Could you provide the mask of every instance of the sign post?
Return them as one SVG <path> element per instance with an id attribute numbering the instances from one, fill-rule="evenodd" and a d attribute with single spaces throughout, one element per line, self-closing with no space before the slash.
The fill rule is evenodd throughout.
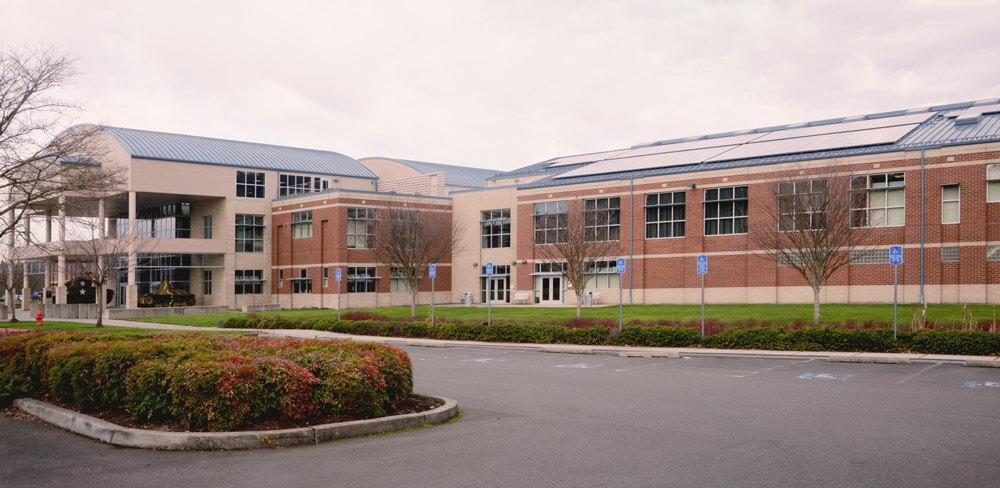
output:
<path id="1" fill-rule="evenodd" d="M 488 262 L 485 267 L 486 273 L 486 289 L 488 309 L 488 326 L 492 325 L 491 324 L 491 284 L 494 267 L 493 262 Z"/>
<path id="2" fill-rule="evenodd" d="M 338 322 L 341 318 L 341 304 L 340 300 L 341 292 L 341 286 L 342 270 L 339 268 L 335 268 L 335 279 L 337 283 L 337 300 Z"/>
<path id="3" fill-rule="evenodd" d="M 623 294 L 622 289 L 623 275 L 625 271 L 626 267 L 626 259 L 621 257 L 617 258 L 616 265 L 616 271 L 619 275 L 619 331 L 620 333 L 622 328 L 623 322 Z"/>
<path id="4" fill-rule="evenodd" d="M 898 288 L 898 266 L 903 263 L 903 251 L 902 246 L 890 246 L 889 258 L 890 264 L 892 264 L 894 268 L 894 317 L 893 321 L 894 335 L 895 340 L 897 337 L 897 320 L 898 296 L 897 292 Z"/>
<path id="5" fill-rule="evenodd" d="M 432 283 L 431 305 L 430 324 L 433 328 L 434 325 L 434 298 L 435 288 L 436 268 L 436 264 L 430 264 L 428 268 L 428 273 Z"/>
<path id="6" fill-rule="evenodd" d="M 705 309 L 704 305 L 705 301 L 705 276 L 708 271 L 708 264 L 707 255 L 698 255 L 697 260 L 697 272 L 701 277 L 701 337 L 705 338 Z"/>

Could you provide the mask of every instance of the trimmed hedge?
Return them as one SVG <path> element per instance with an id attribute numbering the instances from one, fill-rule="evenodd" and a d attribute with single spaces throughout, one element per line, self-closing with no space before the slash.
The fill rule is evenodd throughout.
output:
<path id="1" fill-rule="evenodd" d="M 319 416 L 341 415 L 362 418 L 382 416 L 396 411 L 412 392 L 412 368 L 407 354 L 392 346 L 352 342 L 207 336 L 203 334 L 122 334 L 102 335 L 79 333 L 35 333 L 0 336 L 0 405 L 7 405 L 15 398 L 37 394 L 50 394 L 59 401 L 73 403 L 82 411 L 113 411 L 129 413 L 136 422 L 179 421 L 190 428 L 209 430 L 234 430 L 263 419 L 301 420 Z"/>
<path id="2" fill-rule="evenodd" d="M 813 327 L 798 323 L 782 327 L 763 325 L 751 321 L 726 327 L 713 322 L 708 330 L 722 330 L 702 340 L 696 323 L 669 325 L 628 325 L 619 332 L 605 325 L 588 325 L 594 322 L 573 323 L 581 328 L 537 323 L 495 322 L 488 326 L 480 322 L 442 321 L 432 326 L 426 322 L 367 318 L 363 320 L 339 320 L 324 319 L 292 320 L 279 318 L 235 317 L 226 320 L 221 326 L 229 328 L 303 328 L 351 334 L 494 342 L 551 343 L 594 345 L 602 344 L 655 347 L 707 347 L 716 348 L 815 351 L 886 352 L 910 351 L 918 353 L 973 355 L 1000 355 L 1000 334 L 980 331 L 961 331 L 925 329 L 914 332 L 899 332 L 899 340 L 894 340 L 891 328 L 873 328 L 874 324 L 863 324 L 863 328 L 827 326 Z"/>

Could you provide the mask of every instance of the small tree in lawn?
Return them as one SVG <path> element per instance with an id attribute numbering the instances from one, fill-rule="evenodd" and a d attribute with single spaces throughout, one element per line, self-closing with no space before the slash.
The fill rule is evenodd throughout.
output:
<path id="1" fill-rule="evenodd" d="M 879 223 L 870 220 L 869 215 L 859 215 L 867 206 L 868 193 L 851 192 L 847 177 L 820 177 L 820 178 L 780 181 L 770 185 L 766 199 L 759 206 L 763 223 L 751 232 L 750 236 L 755 245 L 767 252 L 764 256 L 782 266 L 792 267 L 812 289 L 814 306 L 813 324 L 820 325 L 820 291 L 834 273 L 849 263 L 852 251 L 869 251 L 877 245 L 870 233 L 858 228 Z M 858 210 L 852 216 L 852 200 L 856 201 Z"/>
<path id="2" fill-rule="evenodd" d="M 7 254 L 4 261 L 0 265 L 0 289 L 7 300 L 7 307 L 9 311 L 9 322 L 18 322 L 16 315 L 16 294 L 20 292 L 23 288 L 23 271 L 25 263 L 21 262 L 19 257 L 24 247 L 16 247 L 12 248 L 7 248 Z M 22 297 L 22 300 L 30 300 L 30 297 Z"/>
<path id="3" fill-rule="evenodd" d="M 378 219 L 374 233 L 369 239 L 368 246 L 378 263 L 387 266 L 396 279 L 403 280 L 411 297 L 411 317 L 415 318 L 419 279 L 430 264 L 438 263 L 449 259 L 460 232 L 453 224 L 450 213 L 422 209 L 416 210 L 404 207 L 394 207 L 378 210 Z"/>
<path id="4" fill-rule="evenodd" d="M 614 259 L 621 253 L 620 238 L 620 206 L 612 203 L 618 199 L 603 199 L 585 200 L 581 208 L 568 202 L 552 202 L 536 204 L 534 219 L 535 229 L 533 237 L 536 254 L 546 260 L 556 263 L 563 263 L 565 277 L 573 286 L 577 298 L 576 311 L 576 318 L 581 319 L 581 309 L 586 291 L 588 277 L 597 260 Z"/>

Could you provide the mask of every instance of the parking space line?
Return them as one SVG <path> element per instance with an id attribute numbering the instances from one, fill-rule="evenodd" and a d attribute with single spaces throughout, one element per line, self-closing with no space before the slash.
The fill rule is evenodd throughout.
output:
<path id="1" fill-rule="evenodd" d="M 924 368 L 919 371 L 904 378 L 896 383 L 897 385 L 902 384 L 919 375 L 925 372 L 942 364 L 942 362 L 938 362 L 936 363 Z"/>

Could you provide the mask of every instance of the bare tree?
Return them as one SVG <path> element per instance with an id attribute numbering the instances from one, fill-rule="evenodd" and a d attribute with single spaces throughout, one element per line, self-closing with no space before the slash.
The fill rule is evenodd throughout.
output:
<path id="1" fill-rule="evenodd" d="M 378 210 L 378 219 L 374 233 L 369 239 L 368 246 L 378 263 L 388 266 L 397 279 L 403 280 L 411 297 L 411 317 L 416 317 L 416 308 L 419 280 L 428 265 L 438 263 L 448 259 L 460 236 L 461 229 L 453 225 L 450 213 L 422 209 L 418 210 L 401 207 L 393 207 L 385 210 Z"/>
<path id="2" fill-rule="evenodd" d="M 23 275 L 24 263 L 20 262 L 17 255 L 19 250 L 24 248 L 18 248 L 8 249 L 6 260 L 0 264 L 0 290 L 6 298 L 6 304 L 9 311 L 9 322 L 18 322 L 16 315 L 16 295 L 22 290 L 23 284 Z M 22 297 L 22 300 L 30 300 L 30 297 Z"/>
<path id="3" fill-rule="evenodd" d="M 96 126 L 77 126 L 61 131 L 62 124 L 82 108 L 79 103 L 59 98 L 56 91 L 71 84 L 77 75 L 72 60 L 50 49 L 20 52 L 0 49 L 0 215 L 11 215 L 0 227 L 0 239 L 13 232 L 34 207 L 65 194 L 94 194 L 123 180 L 123 170 L 100 164 L 106 154 L 100 128 Z"/>
<path id="4" fill-rule="evenodd" d="M 604 259 L 614 259 L 621 253 L 620 238 L 620 207 L 608 205 L 610 199 L 585 200 L 582 208 L 572 206 L 567 202 L 550 202 L 541 210 L 536 209 L 534 218 L 535 230 L 533 237 L 536 253 L 546 260 L 556 263 L 563 263 L 565 277 L 573 286 L 577 298 L 576 315 L 577 319 L 581 318 L 581 308 L 586 291 L 588 277 L 598 261 Z"/>
<path id="5" fill-rule="evenodd" d="M 852 251 L 869 251 L 878 245 L 877 236 L 858 227 L 870 224 L 866 219 L 852 214 L 852 200 L 864 195 L 852 194 L 847 177 L 836 176 L 774 182 L 770 187 L 767 199 L 759 206 L 765 223 L 749 235 L 755 245 L 767 252 L 764 256 L 782 266 L 791 267 L 803 278 L 813 291 L 814 310 L 813 324 L 820 325 L 820 291 L 833 274 L 850 262 Z"/>

